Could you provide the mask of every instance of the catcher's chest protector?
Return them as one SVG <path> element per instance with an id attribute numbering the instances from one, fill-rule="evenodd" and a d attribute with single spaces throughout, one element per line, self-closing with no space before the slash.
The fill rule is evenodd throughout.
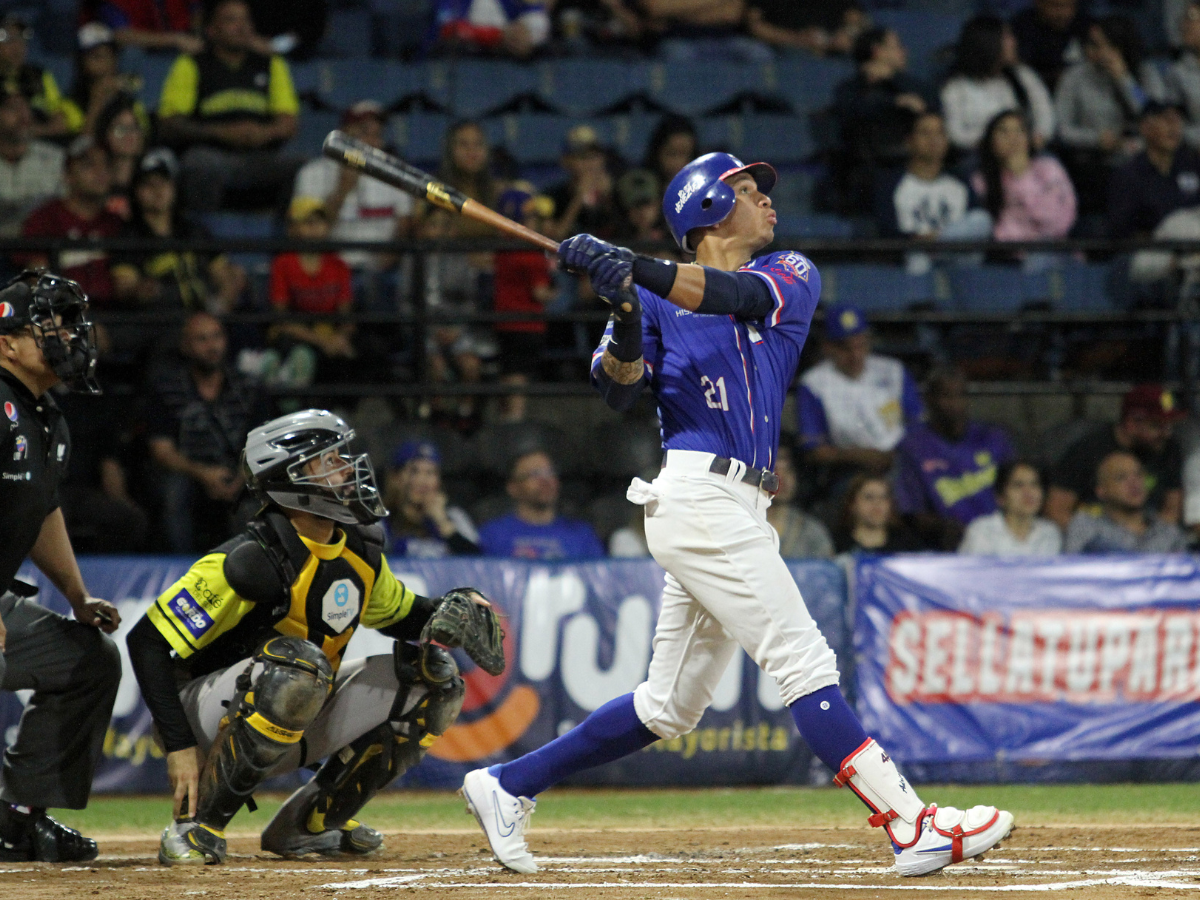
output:
<path id="1" fill-rule="evenodd" d="M 339 526 L 334 544 L 320 545 L 301 537 L 284 517 L 271 514 L 252 522 L 248 530 L 255 540 L 230 552 L 225 568 L 232 587 L 245 597 L 254 589 L 270 608 L 267 625 L 278 633 L 307 640 L 318 646 L 336 671 L 373 590 L 382 565 L 381 549 L 363 536 L 362 529 L 355 526 Z M 242 565 L 241 556 L 258 558 L 249 565 Z M 244 580 L 254 580 L 252 587 L 234 583 Z"/>

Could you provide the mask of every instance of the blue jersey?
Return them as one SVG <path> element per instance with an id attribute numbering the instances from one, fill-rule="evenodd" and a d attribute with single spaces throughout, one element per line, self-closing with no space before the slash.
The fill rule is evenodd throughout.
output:
<path id="1" fill-rule="evenodd" d="M 776 304 L 764 319 L 742 322 L 729 315 L 696 314 L 679 307 L 645 289 L 637 287 L 643 310 L 643 353 L 646 381 L 658 400 L 664 449 L 692 450 L 737 459 L 752 466 L 773 469 L 786 393 L 794 378 L 820 292 L 820 275 L 813 264 L 799 252 L 780 252 L 757 258 L 739 270 L 764 279 Z M 602 376 L 600 361 L 612 331 L 611 321 L 592 361 L 593 384 Z"/>

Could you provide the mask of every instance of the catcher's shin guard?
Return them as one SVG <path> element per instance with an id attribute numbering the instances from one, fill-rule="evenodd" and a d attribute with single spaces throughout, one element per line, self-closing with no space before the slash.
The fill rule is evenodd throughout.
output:
<path id="1" fill-rule="evenodd" d="M 465 685 L 450 654 L 439 648 L 427 646 L 421 650 L 409 644 L 397 643 L 395 661 L 400 687 L 388 721 L 361 736 L 326 761 L 313 779 L 319 786 L 318 795 L 308 816 L 306 827 L 312 833 L 343 828 L 375 793 L 421 761 L 427 750 L 454 722 L 461 708 L 465 692 Z"/>
<path id="2" fill-rule="evenodd" d="M 200 782 L 196 821 L 212 829 L 223 830 L 272 767 L 300 738 L 321 709 L 332 687 L 333 675 L 331 664 L 314 644 L 298 638 L 281 636 L 269 639 L 255 656 L 251 669 L 261 664 L 263 668 L 246 693 L 235 699 L 209 754 Z"/>
<path id="3" fill-rule="evenodd" d="M 921 831 L 921 821 L 927 809 L 913 788 L 901 774 L 889 755 L 873 739 L 869 739 L 843 761 L 841 769 L 834 778 L 835 785 L 850 787 L 873 812 L 868 821 L 874 827 L 884 826 L 895 846 L 905 847 L 915 842 Z"/>

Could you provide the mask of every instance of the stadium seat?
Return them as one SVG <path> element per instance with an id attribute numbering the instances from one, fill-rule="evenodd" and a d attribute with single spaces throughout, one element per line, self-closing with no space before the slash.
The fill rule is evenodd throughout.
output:
<path id="1" fill-rule="evenodd" d="M 430 0 L 369 0 L 372 26 L 372 51 L 375 55 L 385 57 L 409 57 L 417 52 L 429 31 L 432 18 L 433 4 Z"/>
<path id="2" fill-rule="evenodd" d="M 510 62 L 487 60 L 465 60 L 456 62 L 451 69 L 451 107 L 455 114 L 461 117 L 476 118 L 500 107 L 520 95 L 537 93 L 539 82 L 539 67 Z"/>
<path id="3" fill-rule="evenodd" d="M 372 47 L 372 14 L 368 8 L 335 8 L 330 10 L 328 24 L 324 35 L 318 46 L 319 55 L 329 57 L 368 57 Z"/>
<path id="4" fill-rule="evenodd" d="M 580 57 L 563 59 L 546 64 L 543 76 L 539 80 L 538 89 L 547 102 L 567 113 L 579 116 L 592 115 L 615 105 L 632 95 L 642 93 L 648 95 L 650 88 L 650 64 L 639 61 L 604 59 L 592 59 Z"/>
<path id="5" fill-rule="evenodd" d="M 176 57 L 169 54 L 145 54 L 142 61 L 140 71 L 142 78 L 142 86 L 139 97 L 147 109 L 157 110 L 161 97 L 163 84 L 171 67 L 174 63 Z"/>
<path id="6" fill-rule="evenodd" d="M 610 129 L 609 133 L 612 147 L 626 159 L 637 165 L 643 158 L 651 135 L 660 120 L 660 116 L 642 112 L 638 112 L 607 117 L 606 121 Z"/>
<path id="7" fill-rule="evenodd" d="M 520 165 L 555 165 L 560 158 L 568 131 L 573 127 L 583 123 L 578 119 L 565 116 L 534 113 L 500 117 L 504 126 L 502 142 Z M 586 123 L 596 129 L 603 144 L 611 144 L 611 123 L 601 120 L 594 120 Z"/>
<path id="8" fill-rule="evenodd" d="M 790 238 L 827 239 L 848 239 L 854 236 L 854 222 L 833 214 L 800 214 L 780 213 L 775 231 L 777 238 L 786 239 Z"/>
<path id="9" fill-rule="evenodd" d="M 1016 312 L 1024 306 L 1028 299 L 1026 275 L 1018 267 L 1004 266 L 955 267 L 948 272 L 953 302 L 959 311 L 977 313 L 997 313 Z"/>
<path id="10" fill-rule="evenodd" d="M 337 128 L 340 116 L 334 112 L 304 110 L 299 118 L 297 135 L 290 144 L 290 151 L 309 157 L 320 156 L 324 139 L 329 132 Z"/>
<path id="11" fill-rule="evenodd" d="M 1059 269 L 1049 271 L 1050 289 L 1049 298 L 1054 309 L 1072 312 L 1111 312 L 1116 308 L 1110 288 L 1111 271 L 1108 265 L 1093 263 L 1073 263 Z"/>
<path id="12" fill-rule="evenodd" d="M 855 69 L 849 61 L 837 59 L 819 59 L 796 54 L 779 59 L 774 65 L 773 76 L 768 68 L 767 87 L 781 95 L 799 112 L 811 112 L 829 106 L 832 101 L 837 85 L 855 74 Z"/>
<path id="13" fill-rule="evenodd" d="M 363 99 L 373 99 L 387 106 L 399 98 L 417 92 L 420 84 L 420 69 L 392 61 L 366 58 L 330 60 L 327 64 L 319 85 L 319 92 L 323 100 L 337 109 L 342 110 Z"/>
<path id="14" fill-rule="evenodd" d="M 406 115 L 394 115 L 389 121 L 392 140 L 397 150 L 409 161 L 427 168 L 436 169 L 442 156 L 443 137 L 450 122 L 450 117 L 442 113 L 413 112 Z"/>
<path id="15" fill-rule="evenodd" d="M 697 60 L 658 63 L 651 66 L 649 96 L 664 107 L 683 115 L 696 116 L 725 102 L 744 91 L 761 89 L 764 81 L 761 66 L 724 61 Z"/>
<path id="16" fill-rule="evenodd" d="M 773 207 L 780 214 L 807 214 L 812 212 L 814 187 L 816 177 L 813 167 L 782 163 L 771 160 L 779 175 L 779 179 L 771 194 Z"/>
<path id="17" fill-rule="evenodd" d="M 822 269 L 822 301 L 829 303 L 851 303 L 869 312 L 908 310 L 915 304 L 929 302 L 934 298 L 934 283 L 932 275 L 910 276 L 902 267 L 870 264 L 829 265 Z"/>
<path id="18" fill-rule="evenodd" d="M 922 9 L 892 9 L 878 11 L 874 16 L 876 24 L 896 31 L 908 52 L 909 64 L 908 69 L 911 74 L 930 82 L 936 81 L 944 62 L 938 56 L 946 49 L 956 43 L 964 20 L 963 16 Z"/>

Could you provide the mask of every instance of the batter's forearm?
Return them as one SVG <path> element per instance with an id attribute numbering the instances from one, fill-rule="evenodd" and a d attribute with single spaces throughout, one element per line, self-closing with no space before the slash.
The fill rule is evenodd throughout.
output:
<path id="1" fill-rule="evenodd" d="M 634 384 L 641 380 L 644 374 L 644 361 L 641 357 L 634 361 L 623 361 L 619 359 L 606 349 L 601 359 L 601 365 L 604 372 L 617 384 L 627 386 Z"/>

